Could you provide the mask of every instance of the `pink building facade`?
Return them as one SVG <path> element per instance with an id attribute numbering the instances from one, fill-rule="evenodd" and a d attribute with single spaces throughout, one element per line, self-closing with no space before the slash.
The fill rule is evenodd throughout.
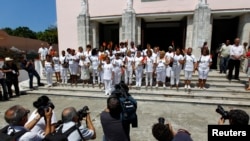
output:
<path id="1" fill-rule="evenodd" d="M 153 46 L 160 46 L 161 49 L 167 50 L 168 46 L 173 44 L 177 47 L 183 48 L 192 47 L 195 49 L 194 54 L 199 55 L 199 52 L 198 48 L 202 46 L 203 42 L 207 41 L 212 53 L 219 47 L 219 45 L 229 39 L 232 43 L 235 37 L 239 37 L 242 42 L 250 42 L 250 0 L 76 0 L 72 1 L 62 0 L 56 0 L 57 10 L 57 19 L 59 39 L 59 50 L 66 50 L 66 48 L 76 48 L 80 46 L 84 47 L 88 44 L 90 44 L 98 49 L 102 42 L 107 42 L 112 41 L 116 44 L 123 41 L 133 41 L 138 45 L 145 47 L 147 43 L 151 44 Z"/>

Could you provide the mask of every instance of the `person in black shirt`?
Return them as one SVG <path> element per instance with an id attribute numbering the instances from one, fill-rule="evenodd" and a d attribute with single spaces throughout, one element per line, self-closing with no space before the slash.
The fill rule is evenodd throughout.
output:
<path id="1" fill-rule="evenodd" d="M 13 64 L 13 59 L 9 57 L 6 57 L 5 59 L 5 63 L 3 67 L 3 69 L 6 74 L 6 83 L 9 95 L 9 97 L 13 97 L 13 93 L 12 92 L 11 86 L 14 85 L 15 91 L 16 96 L 20 96 L 19 86 L 18 77 L 19 75 L 19 71 L 16 64 L 14 62 Z"/>
<path id="2" fill-rule="evenodd" d="M 121 113 L 120 115 L 122 109 L 121 108 L 120 103 L 118 98 L 112 95 L 108 98 L 107 103 L 107 108 L 102 112 L 100 116 L 101 124 L 103 129 L 104 135 L 104 140 L 109 141 L 130 141 L 130 137 L 129 134 L 130 130 L 129 123 L 127 124 L 122 122 L 120 117 Z"/>
<path id="3" fill-rule="evenodd" d="M 27 71 L 28 72 L 29 80 L 29 86 L 30 90 L 33 90 L 34 89 L 33 84 L 33 77 L 34 75 L 37 79 L 37 82 L 38 86 L 44 86 L 44 84 L 40 82 L 41 80 L 41 79 L 38 73 L 35 69 L 35 68 L 34 64 L 32 60 L 27 61 L 25 58 L 22 58 L 21 61 L 21 68 Z"/>

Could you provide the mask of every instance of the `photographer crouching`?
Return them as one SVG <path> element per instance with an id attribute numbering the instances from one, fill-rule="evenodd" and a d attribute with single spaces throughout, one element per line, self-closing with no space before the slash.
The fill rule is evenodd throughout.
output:
<path id="1" fill-rule="evenodd" d="M 158 120 L 158 123 L 155 123 L 152 128 L 152 133 L 156 140 L 157 139 L 159 141 L 193 141 L 191 137 L 189 132 L 188 131 L 184 129 L 179 129 L 176 133 L 173 129 L 170 123 L 165 123 L 165 119 L 162 117 L 161 116 Z"/>
<path id="2" fill-rule="evenodd" d="M 62 133 L 63 133 L 70 129 L 71 127 L 76 126 L 77 128 L 77 129 L 69 134 L 68 139 L 70 141 L 79 141 L 84 140 L 95 139 L 96 137 L 96 132 L 91 119 L 90 114 L 88 110 L 89 110 L 87 106 L 84 106 L 81 110 L 77 111 L 76 110 L 74 107 L 68 107 L 63 110 L 62 115 L 62 124 L 59 128 L 62 126 Z M 80 122 L 85 121 L 87 127 L 83 126 Z"/>
<path id="3" fill-rule="evenodd" d="M 225 111 L 223 107 L 221 105 L 217 105 L 219 106 L 217 107 L 216 112 L 220 114 L 221 116 L 221 117 L 218 122 L 219 125 L 223 125 L 225 122 L 225 120 L 229 120 L 229 124 L 232 125 L 248 125 L 249 121 L 249 115 L 244 111 L 240 109 L 233 109 L 229 111 Z"/>

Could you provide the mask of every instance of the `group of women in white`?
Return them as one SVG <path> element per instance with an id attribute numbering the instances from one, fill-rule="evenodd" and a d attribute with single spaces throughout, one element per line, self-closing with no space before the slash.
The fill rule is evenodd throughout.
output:
<path id="1" fill-rule="evenodd" d="M 102 46 L 98 49 L 92 49 L 91 45 L 87 45 L 85 52 L 82 47 L 78 48 L 77 52 L 73 49 L 67 49 L 67 53 L 62 50 L 60 57 L 57 53 L 45 62 L 45 70 L 51 70 L 46 66 L 51 66 L 50 63 L 54 64 L 54 71 L 56 74 L 57 82 L 59 82 L 63 85 L 67 85 L 68 79 L 68 73 L 69 71 L 71 87 L 75 84 L 77 87 L 77 81 L 79 74 L 81 79 L 83 82 L 82 86 L 89 85 L 90 79 L 92 77 L 92 86 L 98 84 L 101 88 L 104 83 L 105 95 L 111 95 L 112 86 L 121 82 L 119 81 L 124 81 L 127 85 L 132 86 L 133 82 L 133 76 L 135 76 L 135 85 L 138 90 L 143 84 L 146 88 L 151 87 L 152 89 L 154 82 L 154 78 L 156 78 L 156 82 L 155 87 L 158 88 L 159 86 L 166 87 L 166 77 L 170 82 L 170 88 L 175 87 L 179 90 L 180 76 L 182 69 L 184 72 L 184 89 L 191 89 L 190 83 L 191 85 L 192 76 L 195 71 L 198 71 L 199 80 L 198 81 L 198 87 L 201 89 L 206 89 L 205 86 L 212 60 L 210 56 L 208 48 L 203 48 L 200 57 L 197 59 L 192 53 L 192 49 L 191 47 L 185 50 L 182 50 L 178 48 L 174 50 L 172 46 L 169 47 L 167 52 L 159 50 L 159 47 L 152 48 L 148 43 L 146 49 L 137 49 L 131 41 L 130 48 L 121 43 L 112 50 L 110 47 L 104 47 Z M 51 76 L 47 76 L 49 86 L 51 86 L 52 82 Z M 145 85 L 142 81 L 145 76 Z"/>

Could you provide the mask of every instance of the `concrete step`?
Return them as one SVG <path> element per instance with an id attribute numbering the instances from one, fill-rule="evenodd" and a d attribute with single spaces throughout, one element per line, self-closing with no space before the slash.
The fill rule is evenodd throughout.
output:
<path id="1" fill-rule="evenodd" d="M 137 89 L 133 86 L 130 90 L 130 92 L 137 100 L 144 101 L 168 102 L 175 102 L 201 104 L 211 104 L 215 105 L 220 104 L 229 105 L 250 106 L 249 99 L 250 101 L 250 95 L 248 91 L 246 91 L 241 87 L 226 87 L 220 88 L 216 87 L 212 87 L 205 90 L 196 88 L 192 88 L 192 91 L 187 91 L 181 86 L 178 91 L 174 88 L 170 89 L 169 87 L 165 88 L 160 87 L 156 88 L 155 87 L 146 89 L 145 87 L 141 87 L 141 89 Z M 108 97 L 104 95 L 104 91 L 97 86 L 96 85 L 93 89 L 92 85 L 83 88 L 81 84 L 70 86 L 71 85 L 65 86 L 60 86 L 60 85 L 49 88 L 47 86 L 39 87 L 39 90 L 29 91 L 28 85 L 28 81 L 21 83 L 20 87 L 22 90 L 27 92 L 27 94 L 35 94 L 58 95 L 80 97 L 100 98 L 104 98 Z"/>
<path id="2" fill-rule="evenodd" d="M 248 106 L 250 106 L 249 99 L 250 101 L 250 94 L 242 94 L 244 93 L 237 94 L 223 93 L 217 94 L 210 92 L 206 92 L 200 93 L 194 92 L 188 93 L 184 91 L 180 91 L 180 89 L 178 92 L 173 90 L 164 91 L 160 90 L 158 91 L 154 90 L 150 91 L 139 91 L 131 90 L 130 92 L 136 100 L 141 101 L 146 101 L 165 102 L 182 103 L 203 104 L 216 105 L 220 104 L 227 105 Z M 27 94 L 53 95 L 81 97 L 92 98 L 99 98 L 104 99 L 108 98 L 105 96 L 103 91 L 95 89 L 96 90 L 90 89 L 78 88 L 70 89 L 66 87 L 62 88 L 58 87 L 47 88 L 43 87 L 39 87 L 39 90 L 29 91 L 27 91 Z"/>

